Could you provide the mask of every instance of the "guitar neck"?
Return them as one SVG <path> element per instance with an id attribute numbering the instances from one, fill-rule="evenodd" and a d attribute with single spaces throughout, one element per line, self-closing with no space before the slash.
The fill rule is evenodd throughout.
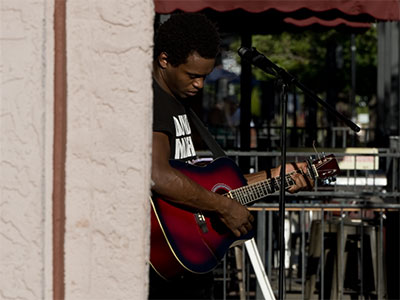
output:
<path id="1" fill-rule="evenodd" d="M 227 196 L 238 201 L 240 203 L 245 206 L 257 201 L 280 190 L 281 182 L 281 178 L 279 175 L 278 177 L 270 178 L 256 183 L 241 187 L 237 189 L 229 191 L 226 195 Z M 295 171 L 285 175 L 285 188 L 289 188 L 296 184 L 291 175 L 297 172 Z M 304 175 L 304 173 L 300 170 L 299 172 Z"/>

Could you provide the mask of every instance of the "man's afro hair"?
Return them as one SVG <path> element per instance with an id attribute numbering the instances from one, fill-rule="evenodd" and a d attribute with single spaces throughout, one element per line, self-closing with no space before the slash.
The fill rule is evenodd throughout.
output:
<path id="1" fill-rule="evenodd" d="M 220 38 L 217 30 L 214 24 L 203 15 L 195 13 L 179 13 L 172 16 L 160 26 L 155 37 L 154 56 L 155 61 L 161 53 L 164 52 L 168 54 L 168 62 L 174 66 L 186 63 L 188 56 L 194 52 L 197 52 L 202 58 L 215 58 L 219 52 L 220 42 Z"/>

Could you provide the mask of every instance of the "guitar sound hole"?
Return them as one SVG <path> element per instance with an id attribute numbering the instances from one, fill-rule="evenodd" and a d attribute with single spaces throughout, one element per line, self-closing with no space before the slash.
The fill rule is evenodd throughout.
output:
<path id="1" fill-rule="evenodd" d="M 214 192 L 221 195 L 227 194 L 229 191 L 225 189 L 221 188 L 217 190 Z"/>

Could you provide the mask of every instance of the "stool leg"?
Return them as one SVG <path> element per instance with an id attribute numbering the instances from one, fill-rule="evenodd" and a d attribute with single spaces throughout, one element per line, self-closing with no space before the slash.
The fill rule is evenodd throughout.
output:
<path id="1" fill-rule="evenodd" d="M 238 271 L 237 275 L 238 279 L 239 291 L 239 296 L 241 300 L 247 299 L 246 298 L 244 283 L 244 272 L 243 257 L 242 248 L 238 247 L 234 247 L 235 255 L 236 267 Z"/>
<path id="2" fill-rule="evenodd" d="M 345 252 L 345 247 L 348 235 L 349 234 L 348 229 L 343 223 L 343 218 L 339 225 L 337 233 L 337 250 L 335 264 L 335 275 L 333 278 L 331 293 L 331 299 L 343 299 L 344 285 L 345 268 L 347 260 L 347 256 Z"/>
<path id="3" fill-rule="evenodd" d="M 380 215 L 380 219 L 379 230 L 377 235 L 378 241 L 376 242 L 377 248 L 377 282 L 378 282 L 377 287 L 377 293 L 378 299 L 383 299 L 387 297 L 387 284 L 385 267 L 384 258 L 383 260 L 385 253 L 384 254 L 383 237 L 383 214 L 381 210 Z"/>
<path id="4" fill-rule="evenodd" d="M 315 220 L 312 224 L 311 228 L 310 237 L 310 242 L 308 258 L 307 271 L 307 276 L 305 292 L 305 299 L 313 299 L 314 297 L 316 278 L 317 275 L 316 270 L 319 268 L 315 268 L 311 267 L 315 264 L 316 259 L 321 256 L 321 247 L 319 242 L 319 238 L 321 229 L 321 225 L 320 222 Z"/>

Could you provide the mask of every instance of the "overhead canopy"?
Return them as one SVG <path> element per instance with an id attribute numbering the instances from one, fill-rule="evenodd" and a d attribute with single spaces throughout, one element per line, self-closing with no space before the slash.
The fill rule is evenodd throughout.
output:
<path id="1" fill-rule="evenodd" d="M 239 9 L 251 13 L 259 13 L 274 10 L 287 14 L 299 14 L 303 15 L 303 19 L 308 17 L 315 16 L 325 19 L 329 19 L 342 18 L 351 21 L 361 21 L 372 22 L 376 20 L 400 20 L 400 0 L 154 0 L 156 13 L 167 14 L 178 10 L 188 12 L 197 12 L 209 9 L 219 12 L 225 12 L 237 10 Z M 325 17 L 328 15 L 332 16 L 329 18 Z"/>
<path id="2" fill-rule="evenodd" d="M 341 27 L 339 26 L 363 29 L 367 29 L 371 27 L 370 23 L 362 22 L 354 22 L 346 20 L 342 18 L 338 18 L 331 20 L 326 20 L 315 17 L 312 17 L 300 20 L 289 17 L 283 19 L 283 21 L 288 24 L 291 24 L 298 27 L 324 26 L 325 27 Z"/>

